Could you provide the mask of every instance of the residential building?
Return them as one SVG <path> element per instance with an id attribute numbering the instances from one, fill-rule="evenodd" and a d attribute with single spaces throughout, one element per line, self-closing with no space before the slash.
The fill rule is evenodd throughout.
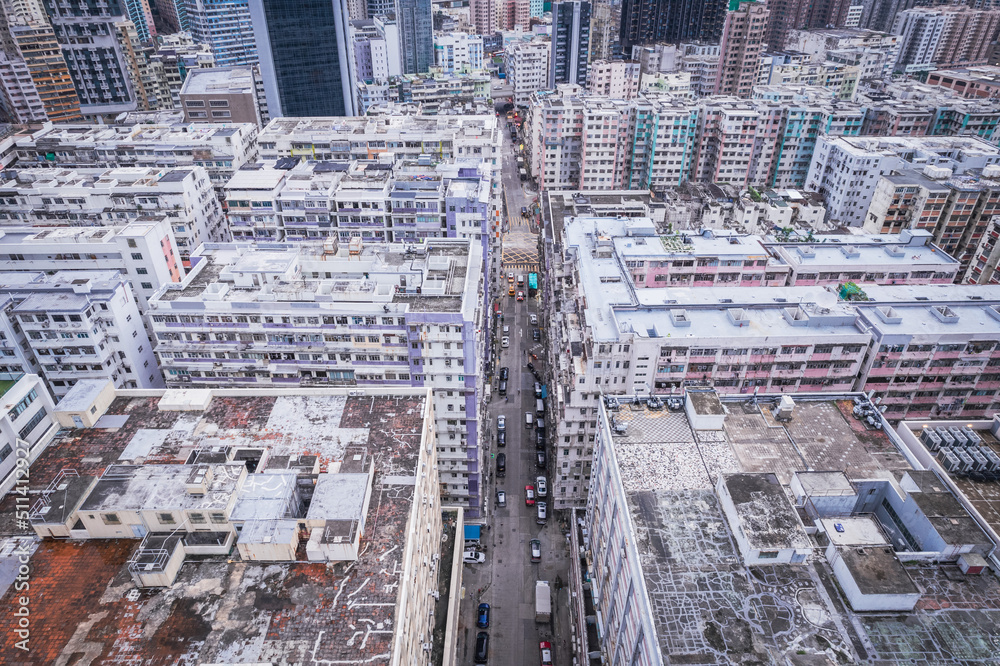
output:
<path id="1" fill-rule="evenodd" d="M 433 14 L 430 0 L 396 0 L 397 11 L 396 16 L 399 28 L 403 74 L 415 74 L 426 73 L 435 62 L 433 26 Z"/>
<path id="2" fill-rule="evenodd" d="M 846 26 L 849 0 L 823 0 L 819 2 L 807 2 L 803 0 L 777 0 L 768 4 L 769 13 L 766 31 L 763 38 L 770 48 L 777 50 L 791 47 L 788 43 L 789 34 L 796 30 L 828 29 Z"/>
<path id="3" fill-rule="evenodd" d="M 575 84 L 586 87 L 590 58 L 591 2 L 576 0 L 563 0 L 554 3 L 552 13 L 551 53 L 549 59 L 550 69 L 548 79 L 550 87 L 560 84 Z"/>
<path id="4" fill-rule="evenodd" d="M 154 76 L 149 65 L 149 57 L 154 51 L 154 42 L 150 41 L 143 45 L 132 21 L 124 20 L 114 24 L 115 34 L 119 42 L 130 80 L 135 93 L 137 104 L 137 110 L 143 111 L 158 108 L 158 101 L 155 96 Z M 167 96 L 166 102 L 173 101 Z"/>
<path id="5" fill-rule="evenodd" d="M 288 0 L 250 0 L 250 8 L 269 114 L 276 118 L 283 116 L 352 116 L 357 114 L 355 84 L 354 59 L 349 56 L 351 45 L 349 19 L 345 0 L 339 0 L 307 6 Z"/>
<path id="6" fill-rule="evenodd" d="M 162 388 L 163 379 L 138 307 L 127 279 L 116 270 L 87 270 L 83 271 L 59 271 L 53 274 L 21 272 L 0 274 L 14 309 L 4 309 L 4 317 L 21 330 L 23 348 L 30 351 L 34 371 L 43 376 L 53 397 L 63 397 L 77 381 L 98 379 L 122 388 Z"/>
<path id="7" fill-rule="evenodd" d="M 169 109 L 181 109 L 180 93 L 190 75 L 201 70 L 214 69 L 216 64 L 213 53 L 207 44 L 194 42 L 191 33 L 178 33 L 164 37 L 156 49 L 148 54 L 147 59 L 153 85 L 147 87 L 147 91 L 155 100 L 155 105 L 150 108 Z M 222 79 L 224 73 L 217 76 Z"/>
<path id="8" fill-rule="evenodd" d="M 852 4 L 847 7 L 845 19 L 843 24 L 845 28 L 859 28 L 864 9 L 864 4 Z"/>
<path id="9" fill-rule="evenodd" d="M 395 387 L 426 387 L 432 390 L 440 472 L 449 487 L 441 489 L 443 503 L 462 505 L 471 517 L 480 517 L 486 501 L 483 473 L 489 426 L 483 419 L 487 341 L 482 322 L 488 297 L 484 280 L 484 257 L 479 242 L 454 239 L 431 239 L 411 246 L 351 242 L 349 254 L 339 253 L 335 242 L 269 245 L 267 249 L 239 243 L 206 245 L 199 261 L 180 285 L 168 285 L 149 304 L 158 355 L 170 386 L 304 386 L 349 385 L 364 390 L 391 390 Z"/>
<path id="10" fill-rule="evenodd" d="M 994 66 L 979 66 L 966 68 L 941 70 L 930 72 L 927 79 L 927 84 L 939 86 L 953 90 L 962 97 L 974 99 L 995 99 L 1000 97 L 1000 67 Z"/>
<path id="11" fill-rule="evenodd" d="M 910 167 L 898 170 L 884 176 L 878 181 L 865 220 L 864 229 L 870 233 L 897 233 L 903 229 L 921 229 L 931 233 L 935 243 L 960 261 L 963 276 L 972 262 L 994 216 L 1000 215 L 1000 166 L 992 166 L 953 177 L 950 170 L 929 166 L 921 170 Z"/>
<path id="12" fill-rule="evenodd" d="M 763 37 L 769 11 L 766 5 L 755 0 L 733 0 L 726 15 L 720 50 L 720 58 L 715 87 L 715 94 L 732 95 L 742 98 L 750 98 L 760 66 L 760 58 L 763 48 Z"/>
<path id="13" fill-rule="evenodd" d="M 26 63 L 21 59 L 0 51 L 0 117 L 5 123 L 22 124 L 47 121 L 47 116 L 44 104 L 39 94 Z"/>
<path id="14" fill-rule="evenodd" d="M 84 0 L 70 0 L 66 2 L 43 0 L 44 5 L 76 90 L 82 114 L 95 116 L 114 115 L 137 109 L 137 102 L 115 24 L 126 19 L 121 6 L 117 2 L 110 5 L 92 6 Z"/>
<path id="15" fill-rule="evenodd" d="M 876 79 L 881 80 L 890 74 L 898 56 L 899 46 L 899 36 L 871 30 L 852 28 L 816 29 L 790 31 L 786 43 L 786 49 L 808 53 L 814 62 L 833 62 L 857 66 L 860 71 L 859 80 Z"/>
<path id="16" fill-rule="evenodd" d="M 17 55 L 10 49 L 6 49 L 11 60 L 17 60 L 18 55 L 24 61 L 49 120 L 53 122 L 70 122 L 84 120 L 80 108 L 80 100 L 75 89 L 74 82 L 52 27 L 43 17 L 34 20 L 9 24 L 11 37 L 17 48 Z"/>
<path id="17" fill-rule="evenodd" d="M 905 650 L 909 637 L 904 633 L 886 634 L 885 618 L 891 612 L 895 628 L 917 625 L 928 628 L 926 650 L 946 650 L 948 631 L 977 631 L 975 618 L 946 618 L 927 604 L 927 590 L 947 586 L 956 599 L 982 585 L 972 574 L 955 589 L 946 569 L 911 562 L 924 549 L 957 568 L 984 561 L 997 542 L 991 503 L 983 503 L 971 479 L 953 481 L 915 436 L 929 423 L 914 420 L 906 434 L 897 432 L 876 412 L 868 430 L 850 408 L 878 411 L 862 394 L 847 392 L 826 398 L 807 394 L 790 395 L 791 419 L 772 432 L 775 395 L 736 399 L 692 389 L 682 396 L 677 411 L 666 412 L 635 405 L 628 408 L 596 404 L 594 418 L 599 424 L 593 467 L 585 509 L 572 512 L 570 598 L 575 653 L 629 655 L 635 664 L 673 663 L 716 650 L 715 662 L 728 663 L 794 652 L 802 661 L 823 660 L 829 647 L 848 655 L 875 638 L 885 651 Z M 752 600 L 762 593 L 787 610 L 788 625 L 764 623 L 746 647 L 716 640 L 701 627 L 724 627 L 730 618 L 751 623 L 757 615 Z M 833 628 L 814 646 L 815 632 L 796 623 L 807 615 L 794 600 L 813 596 Z M 755 573 L 779 570 L 799 583 L 771 587 Z M 974 424 L 985 449 L 995 449 L 988 420 Z M 823 443 L 811 434 L 805 424 L 823 424 Z M 835 583 L 843 597 L 834 601 L 822 591 Z M 836 457 L 823 444 L 835 432 L 838 441 Z M 714 581 L 699 590 L 684 583 L 691 580 Z M 707 592 L 719 603 L 700 603 Z M 642 401 L 644 396 L 630 394 L 624 399 Z M 589 616 L 597 625 L 587 631 Z M 951 427 L 954 422 L 929 422 Z M 923 461 L 913 452 L 922 448 Z"/>
<path id="18" fill-rule="evenodd" d="M 958 176 L 1000 162 L 1000 151 L 994 146 L 974 137 L 836 137 L 820 136 L 817 140 L 806 181 L 806 189 L 822 193 L 827 205 L 828 219 L 846 226 L 863 226 L 879 180 L 886 174 L 917 164 L 929 165 Z"/>
<path id="19" fill-rule="evenodd" d="M 694 40 L 717 44 L 721 39 L 727 5 L 726 0 L 711 0 L 705 3 L 698 0 L 625 0 L 621 6 L 620 41 L 622 50 L 628 54 L 635 45 L 650 45 L 658 43 L 676 43 Z"/>
<path id="20" fill-rule="evenodd" d="M 25 132 L 17 137 L 16 152 L 21 167 L 43 167 L 77 169 L 132 167 L 204 167 L 220 201 L 224 201 L 224 187 L 234 173 L 246 164 L 253 164 L 258 156 L 256 126 L 248 123 L 233 123 L 228 127 L 202 122 L 189 124 L 145 123 L 126 125 L 81 126 L 77 125 L 55 126 L 49 124 L 37 130 Z"/>
<path id="21" fill-rule="evenodd" d="M 690 72 L 667 73 L 655 72 L 654 73 L 642 74 L 639 89 L 639 93 L 648 94 L 665 93 L 693 100 L 694 94 L 692 87 L 692 77 Z"/>
<path id="22" fill-rule="evenodd" d="M 470 19 L 476 35 L 485 36 L 493 35 L 499 28 L 499 23 L 498 16 L 500 9 L 500 0 L 469 0 Z"/>
<path id="23" fill-rule="evenodd" d="M 591 62 L 586 88 L 590 93 L 618 99 L 632 99 L 638 95 L 640 78 L 640 66 L 638 62 L 596 60 Z"/>
<path id="24" fill-rule="evenodd" d="M 4 372 L 0 376 L 0 398 L 3 408 L 0 418 L 0 470 L 0 494 L 6 494 L 25 476 L 24 472 L 16 472 L 27 468 L 18 465 L 18 460 L 23 459 L 32 464 L 44 450 L 58 429 L 53 417 L 54 403 L 43 381 L 38 375 Z M 7 348 L 10 342 L 4 339 L 0 344 Z M 21 480 L 19 485 L 27 490 L 25 481 Z"/>
<path id="25" fill-rule="evenodd" d="M 996 269 L 1000 261 L 1000 249 L 997 242 L 1000 237 L 1000 218 L 994 217 L 988 224 L 973 255 L 966 273 L 962 282 L 973 284 L 1000 284 L 1000 272 Z"/>
<path id="26" fill-rule="evenodd" d="M 892 33 L 900 35 L 900 49 L 893 69 L 899 72 L 928 70 L 936 68 L 987 64 L 991 46 L 1000 32 L 1000 9 L 976 10 L 958 6 L 911 8 L 898 14 L 893 24 Z"/>
<path id="27" fill-rule="evenodd" d="M 440 68 L 444 74 L 461 74 L 477 72 L 483 70 L 483 41 L 481 36 L 475 36 L 464 33 L 436 34 L 434 41 L 435 65 Z"/>
<path id="28" fill-rule="evenodd" d="M 181 168 L 119 167 L 110 169 L 96 168 L 67 169 L 61 168 L 31 168 L 0 172 L 0 191 L 5 197 L 6 206 L 0 214 L 0 227 L 85 226 L 102 227 L 120 225 L 136 220 L 166 220 L 172 229 L 179 257 L 173 260 L 188 261 L 191 253 L 204 242 L 228 240 L 229 232 L 206 170 L 202 167 Z M 173 253 L 173 247 L 164 244 L 161 249 L 163 253 Z"/>
<path id="29" fill-rule="evenodd" d="M 154 24 L 151 10 L 149 0 L 124 0 L 123 4 L 127 13 L 127 17 L 134 26 L 140 42 L 146 42 L 150 41 L 158 35 Z"/>
<path id="30" fill-rule="evenodd" d="M 127 226 L 95 228 L 59 227 L 42 229 L 27 227 L 5 227 L 0 233 L 0 245 L 7 258 L 0 261 L 0 271 L 8 272 L 53 273 L 59 271 L 117 270 L 130 282 L 132 294 L 142 314 L 146 312 L 148 300 L 163 284 L 180 281 L 186 270 L 177 259 L 178 253 L 171 229 L 164 220 L 135 221 Z"/>
<path id="31" fill-rule="evenodd" d="M 352 21 L 353 50 L 358 82 L 384 83 L 390 76 L 399 76 L 403 74 L 398 25 L 395 19 L 384 16 L 378 16 L 374 18 L 362 21 Z"/>
<path id="32" fill-rule="evenodd" d="M 532 15 L 531 8 L 535 0 L 502 0 L 495 5 L 497 13 L 497 23 L 499 31 L 511 31 L 532 34 L 530 19 Z"/>
<path id="33" fill-rule="evenodd" d="M 170 626 L 190 620 L 192 612 L 167 601 L 179 592 L 193 604 L 237 604 L 246 599 L 248 577 L 259 578 L 281 599 L 284 628 L 248 647 L 244 639 L 260 623 L 260 616 L 233 614 L 225 631 L 208 628 L 204 643 L 176 650 L 207 662 L 225 661 L 234 650 L 264 660 L 283 654 L 313 654 L 322 659 L 362 660 L 373 651 L 390 664 L 419 664 L 431 649 L 446 654 L 455 651 L 454 641 L 434 637 L 434 620 L 451 617 L 441 626 L 450 634 L 457 633 L 461 573 L 438 580 L 444 557 L 461 559 L 461 541 L 444 535 L 463 528 L 462 511 L 447 511 L 451 532 L 443 525 L 432 401 L 424 388 L 397 388 L 362 397 L 337 389 L 207 389 L 193 396 L 177 390 L 131 391 L 84 383 L 56 405 L 55 415 L 63 429 L 32 468 L 33 503 L 29 507 L 31 526 L 45 542 L 31 555 L 38 586 L 61 586 L 50 563 L 56 561 L 103 587 L 117 578 L 142 591 L 128 612 L 110 605 L 104 617 L 116 635 L 132 622 L 130 613 L 164 612 L 163 622 L 130 648 L 135 659 L 154 662 L 171 633 Z M 84 625 L 91 610 L 73 603 L 57 615 L 68 627 Z M 69 636 L 53 639 L 47 648 L 60 659 L 77 649 Z M 346 589 L 361 574 L 368 583 L 355 596 L 325 596 L 320 590 Z M 314 622 L 322 607 L 337 615 L 339 621 L 323 628 Z M 382 626 L 364 640 L 352 632 L 369 621 Z M 211 593 L 203 587 L 212 569 L 222 576 Z M 111 639 L 100 638 L 93 650 L 113 650 Z M 191 457 L 177 459 L 177 445 Z M 359 418 L 364 409 L 372 420 Z"/>
<path id="34" fill-rule="evenodd" d="M 808 55 L 802 52 L 783 52 L 763 54 L 755 86 L 787 86 L 802 85 L 828 88 L 833 91 L 836 98 L 846 100 L 853 100 L 861 72 L 860 66 L 850 65 L 830 61 L 820 62 L 811 61 Z"/>
<path id="35" fill-rule="evenodd" d="M 606 61 L 622 52 L 619 40 L 621 17 L 621 4 L 612 2 L 608 0 L 595 0 L 592 4 L 592 13 L 590 30 L 591 46 L 591 61 Z"/>
<path id="36" fill-rule="evenodd" d="M 250 68 L 213 68 L 202 70 L 191 70 L 178 94 L 179 101 L 185 115 L 185 121 L 197 123 L 223 123 L 236 126 L 248 123 L 258 127 L 262 126 L 261 108 L 258 99 L 255 72 Z"/>
<path id="37" fill-rule="evenodd" d="M 531 94 L 552 87 L 549 80 L 550 70 L 550 42 L 540 40 L 528 42 L 513 42 L 505 48 L 503 58 L 508 83 L 512 86 L 514 93 L 514 105 L 524 107 L 529 105 Z"/>
<path id="38" fill-rule="evenodd" d="M 174 0 L 183 16 L 180 20 L 182 30 L 191 33 L 196 43 L 209 45 L 215 57 L 216 65 L 220 67 L 249 66 L 258 64 L 259 40 L 255 42 L 256 20 L 251 17 L 251 6 L 248 0 Z"/>

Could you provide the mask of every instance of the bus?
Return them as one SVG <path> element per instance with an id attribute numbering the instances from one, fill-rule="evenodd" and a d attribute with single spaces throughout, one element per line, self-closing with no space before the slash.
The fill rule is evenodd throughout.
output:
<path id="1" fill-rule="evenodd" d="M 537 273 L 531 272 L 528 276 L 528 288 L 529 296 L 533 297 L 536 295 L 538 286 L 538 279 Z"/>

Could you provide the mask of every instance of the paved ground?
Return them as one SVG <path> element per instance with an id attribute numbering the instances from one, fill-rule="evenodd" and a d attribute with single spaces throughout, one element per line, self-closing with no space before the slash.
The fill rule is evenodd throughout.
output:
<path id="1" fill-rule="evenodd" d="M 517 666 L 539 662 L 538 641 L 552 641 L 556 666 L 569 666 L 569 621 L 567 587 L 554 591 L 554 621 L 547 625 L 534 623 L 534 587 L 536 580 L 567 583 L 569 570 L 567 528 L 550 512 L 546 526 L 536 524 L 536 508 L 524 505 L 524 485 L 536 485 L 536 477 L 547 472 L 537 467 L 534 429 L 525 428 L 525 411 L 535 411 L 534 379 L 525 366 L 529 359 L 539 366 L 546 360 L 540 343 L 533 343 L 529 314 L 541 312 L 537 297 L 518 302 L 506 295 L 508 270 L 525 273 L 537 262 L 537 236 L 527 220 L 520 217 L 520 207 L 529 205 L 534 195 L 522 192 L 508 133 L 505 140 L 503 181 L 509 210 L 516 213 L 503 237 L 505 262 L 496 284 L 504 317 L 498 327 L 509 326 L 510 348 L 498 349 L 498 367 L 510 368 L 508 399 L 498 396 L 496 380 L 488 414 L 493 440 L 488 458 L 489 470 L 486 491 L 494 500 L 485 537 L 487 561 L 484 565 L 466 565 L 463 577 L 465 590 L 459 623 L 458 664 L 473 664 L 476 608 L 481 601 L 491 604 L 490 665 Z M 498 414 L 507 416 L 507 447 L 496 447 L 495 425 Z M 531 564 L 527 544 L 532 537 L 542 540 L 542 563 Z M 506 453 L 506 476 L 496 478 L 496 453 Z M 507 491 L 507 507 L 495 507 L 495 489 Z M 498 330 L 496 340 L 504 335 Z"/>

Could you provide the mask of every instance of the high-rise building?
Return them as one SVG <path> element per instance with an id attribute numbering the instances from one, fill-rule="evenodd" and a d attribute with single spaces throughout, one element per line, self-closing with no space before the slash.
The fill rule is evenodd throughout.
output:
<path id="1" fill-rule="evenodd" d="M 609 60 L 620 51 L 619 38 L 621 15 L 621 4 L 613 3 L 608 0 L 598 0 L 592 3 L 591 32 L 591 60 Z"/>
<path id="2" fill-rule="evenodd" d="M 444 74 L 467 73 L 483 70 L 483 40 L 481 36 L 473 36 L 466 33 L 453 33 L 437 35 L 434 41 L 436 66 L 441 68 Z"/>
<path id="3" fill-rule="evenodd" d="M 588 77 L 587 87 L 589 92 L 598 95 L 602 95 L 617 99 L 631 99 L 638 95 L 640 80 L 640 64 L 636 62 L 596 60 L 592 62 Z"/>
<path id="4" fill-rule="evenodd" d="M 552 13 L 552 33 L 549 82 L 551 86 L 564 83 L 570 83 L 586 86 L 590 55 L 591 4 L 587 1 L 569 0 L 554 3 Z"/>
<path id="5" fill-rule="evenodd" d="M 771 50 L 786 48 L 785 43 L 789 30 L 808 29 L 821 29 L 835 27 L 841 27 L 846 25 L 850 0 L 775 0 L 767 3 L 769 12 L 767 28 L 763 39 Z"/>
<path id="6" fill-rule="evenodd" d="M 254 65 L 258 63 L 258 46 L 255 40 L 255 29 L 251 21 L 251 14 L 248 0 L 176 0 L 182 29 L 191 33 L 196 43 L 210 44 L 217 66 L 224 67 L 244 65 Z"/>
<path id="7" fill-rule="evenodd" d="M 346 0 L 310 0 L 304 3 L 293 0 L 251 0 L 250 7 L 269 113 L 272 118 L 283 116 L 351 116 L 357 114 L 354 63 L 349 51 L 351 47 L 349 15 Z M 431 40 L 428 58 L 433 59 L 433 44 Z"/>
<path id="8" fill-rule="evenodd" d="M 1000 32 L 1000 10 L 975 10 L 958 6 L 926 7 L 906 10 L 897 15 L 892 32 L 899 35 L 899 53 L 895 66 L 895 71 L 905 71 L 909 68 L 927 69 L 936 66 L 986 65 L 992 46 Z"/>
<path id="9" fill-rule="evenodd" d="M 399 76 L 403 74 L 398 25 L 394 18 L 382 16 L 370 19 L 351 21 L 351 30 L 353 54 L 358 85 L 368 82 L 386 82 L 390 76 Z"/>
<path id="10" fill-rule="evenodd" d="M 528 106 L 532 93 L 549 88 L 548 76 L 550 71 L 549 64 L 549 59 L 551 51 L 549 43 L 542 41 L 514 42 L 507 47 L 504 52 L 504 63 L 508 82 L 513 87 L 514 103 L 518 106 Z"/>
<path id="11" fill-rule="evenodd" d="M 498 28 L 498 15 L 500 0 L 470 0 L 470 19 L 474 30 L 476 34 L 485 36 L 494 34 Z"/>
<path id="12" fill-rule="evenodd" d="M 731 0 L 727 14 L 721 45 L 721 53 L 714 94 L 731 95 L 743 98 L 750 98 L 757 77 L 760 64 L 764 33 L 767 25 L 768 11 L 767 6 L 754 0 Z"/>
<path id="13" fill-rule="evenodd" d="M 137 110 L 137 100 L 130 78 L 127 63 L 114 25 L 127 19 L 122 5 L 116 0 L 108 2 L 92 3 L 85 0 L 44 0 L 44 5 L 71 76 L 84 114 L 110 115 Z"/>
<path id="14" fill-rule="evenodd" d="M 694 40 L 717 43 L 721 38 L 726 12 L 727 0 L 623 0 L 621 7 L 621 19 L 620 40 L 623 51 L 629 53 L 633 45 L 647 45 L 659 42 L 677 43 L 683 41 Z"/>
<path id="15" fill-rule="evenodd" d="M 127 18 L 134 24 L 137 35 L 141 42 L 147 42 L 157 35 L 153 20 L 152 14 L 148 0 L 122 0 L 127 13 Z"/>
<path id="16" fill-rule="evenodd" d="M 80 101 L 67 65 L 52 28 L 47 21 L 41 19 L 10 26 L 11 37 L 32 78 L 39 97 L 43 103 L 48 120 L 55 122 L 68 122 L 79 121 L 83 119 L 80 109 Z"/>
<path id="17" fill-rule="evenodd" d="M 430 0 L 397 0 L 397 19 L 400 33 L 403 69 L 403 74 L 416 74 L 428 72 L 434 61 L 433 13 Z"/>

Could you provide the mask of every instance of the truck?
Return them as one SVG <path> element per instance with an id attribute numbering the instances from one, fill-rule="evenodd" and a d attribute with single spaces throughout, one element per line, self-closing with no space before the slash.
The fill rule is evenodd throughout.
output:
<path id="1" fill-rule="evenodd" d="M 533 272 L 528 274 L 528 295 L 533 298 L 536 295 L 538 287 L 538 274 Z"/>
<path id="2" fill-rule="evenodd" d="M 551 591 L 548 581 L 536 581 L 535 594 L 535 621 L 539 623 L 547 623 L 551 621 Z"/>

